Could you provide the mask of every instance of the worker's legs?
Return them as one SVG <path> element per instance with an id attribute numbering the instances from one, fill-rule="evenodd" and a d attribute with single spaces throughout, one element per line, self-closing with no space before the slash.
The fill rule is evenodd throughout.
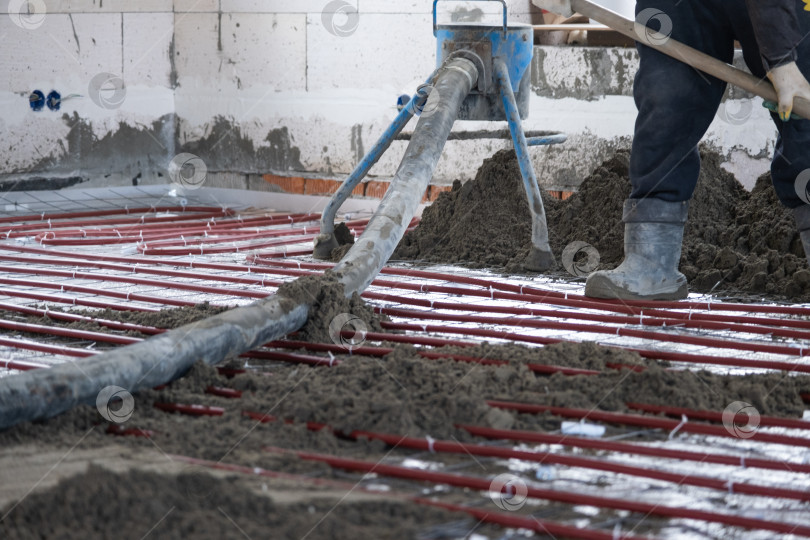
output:
<path id="1" fill-rule="evenodd" d="M 630 163 L 630 176 L 633 188 L 630 197 L 634 199 L 652 197 L 672 202 L 690 200 L 699 175 L 700 161 L 697 145 L 713 120 L 725 90 L 726 84 L 652 48 L 639 44 L 640 66 L 634 81 L 634 97 L 638 110 Z M 699 2 L 673 2 L 669 0 L 638 0 L 635 12 L 641 20 L 656 9 L 671 19 L 672 38 L 729 63 L 733 57 L 733 38 L 730 25 L 724 15 L 720 0 L 703 0 Z"/>
<path id="2" fill-rule="evenodd" d="M 810 174 L 810 119 L 792 120 L 783 123 L 776 114 L 771 114 L 778 131 L 778 135 L 771 167 L 771 175 L 775 191 L 781 202 L 788 208 L 792 208 L 808 259 L 810 262 L 810 205 L 807 204 L 809 194 L 807 182 Z M 759 49 L 753 33 L 750 19 L 732 6 L 728 14 L 732 22 L 736 38 L 742 43 L 746 63 L 753 74 L 761 78 L 766 78 L 765 70 L 761 62 Z M 799 43 L 797 64 L 805 76 L 810 78 L 810 39 L 805 39 Z M 804 11 L 805 3 L 801 0 L 795 0 L 802 35 L 810 35 L 810 14 Z M 743 5 L 745 0 L 732 0 Z"/>
<path id="3" fill-rule="evenodd" d="M 679 61 L 642 44 L 639 48 L 640 64 L 634 83 L 634 95 L 638 111 L 630 163 L 631 195 L 625 206 L 625 260 L 616 270 L 595 272 L 587 280 L 585 294 L 592 297 L 634 299 L 679 299 L 687 296 L 686 279 L 678 270 L 687 201 L 691 198 L 700 171 L 700 160 L 697 145 L 714 118 L 725 89 L 725 83 L 702 73 Z M 731 60 L 733 53 L 733 39 L 728 21 L 723 15 L 722 0 L 677 3 L 665 0 L 638 0 L 636 8 L 638 22 L 652 17 L 672 29 L 671 37 L 727 62 Z"/>

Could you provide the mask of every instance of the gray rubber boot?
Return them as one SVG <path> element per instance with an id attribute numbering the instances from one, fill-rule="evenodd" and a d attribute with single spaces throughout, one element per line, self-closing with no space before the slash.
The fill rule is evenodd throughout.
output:
<path id="1" fill-rule="evenodd" d="M 629 199 L 625 201 L 623 216 L 625 227 L 624 247 L 625 259 L 615 270 L 593 272 L 586 281 L 585 295 L 594 298 L 639 300 L 677 300 L 686 298 L 688 294 L 686 277 L 678 271 L 684 228 L 688 211 L 688 201 L 673 203 L 658 199 L 649 198 L 645 199 Z"/>
<path id="2" fill-rule="evenodd" d="M 810 264 L 810 205 L 803 205 L 793 209 L 794 216 L 806 256 L 808 260 L 808 264 Z"/>

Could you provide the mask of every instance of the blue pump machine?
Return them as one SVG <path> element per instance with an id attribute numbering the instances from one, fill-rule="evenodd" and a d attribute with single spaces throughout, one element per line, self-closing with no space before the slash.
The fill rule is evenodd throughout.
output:
<path id="1" fill-rule="evenodd" d="M 459 107 L 457 120 L 507 121 L 518 161 L 532 216 L 532 250 L 523 265 L 530 270 L 548 270 L 555 264 L 548 241 L 548 233 L 545 214 L 539 188 L 528 151 L 528 146 L 563 143 L 567 138 L 562 134 L 531 138 L 526 138 L 520 120 L 529 117 L 530 69 L 533 53 L 533 30 L 530 25 L 508 24 L 506 0 L 471 0 L 476 1 L 496 1 L 503 5 L 503 24 L 496 26 L 481 24 L 437 24 L 437 5 L 440 0 L 433 0 L 433 31 L 437 41 L 437 68 L 403 108 L 392 123 L 337 191 L 322 214 L 320 232 L 315 240 L 314 257 L 327 259 L 338 245 L 334 232 L 334 220 L 338 209 L 409 121 L 412 116 L 430 114 L 432 107 L 441 97 L 434 94 L 431 83 L 452 58 L 461 57 L 473 63 L 478 73 L 477 81 Z"/>

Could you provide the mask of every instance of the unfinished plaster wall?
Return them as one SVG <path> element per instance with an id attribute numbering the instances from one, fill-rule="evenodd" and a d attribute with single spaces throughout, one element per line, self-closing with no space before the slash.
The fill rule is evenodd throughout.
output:
<path id="1" fill-rule="evenodd" d="M 174 154 L 174 101 L 170 50 L 173 40 L 174 13 L 172 0 L 147 0 L 140 2 L 76 0 L 23 2 L 13 1 L 3 3 L 0 13 L 0 43 L 5 53 L 0 61 L 0 70 L 5 76 L 0 79 L 0 172 L 5 178 L 16 176 L 63 176 L 76 174 L 84 177 L 114 173 L 134 178 L 140 171 L 158 168 Z M 35 113 L 29 106 L 29 97 L 35 89 L 47 94 L 55 90 L 63 96 L 57 111 L 46 107 Z M 45 10 L 28 14 L 28 5 Z"/>
<path id="2" fill-rule="evenodd" d="M 78 176 L 95 184 L 164 182 L 169 161 L 183 151 L 200 156 L 212 180 L 233 187 L 257 187 L 256 175 L 269 172 L 283 175 L 340 178 L 348 173 L 395 116 L 397 95 L 412 92 L 436 66 L 430 0 L 142 0 L 134 3 L 121 0 L 13 0 L 0 6 L 0 43 L 6 52 L 0 60 L 0 70 L 8 75 L 0 81 L 0 182 L 39 176 L 48 178 Z M 636 114 L 631 93 L 637 58 L 633 49 L 536 47 L 532 81 L 531 114 L 525 129 L 563 131 L 571 137 L 565 146 L 531 149 L 539 179 L 550 189 L 570 189 L 616 147 L 628 146 Z M 746 96 L 740 96 L 714 122 L 706 139 L 727 155 L 736 174 L 747 184 L 766 168 L 775 132 L 764 110 Z M 435 176 L 436 184 L 472 177 L 484 158 L 509 144 L 505 139 L 467 139 L 448 142 Z M 483 18 L 497 24 L 500 8 L 497 3 L 460 3 L 440 2 L 440 21 Z M 394 174 L 408 141 L 397 141 L 370 174 L 384 181 Z M 61 92 L 60 110 L 31 111 L 28 98 L 34 89 Z M 535 13 L 528 0 L 509 0 L 510 19 L 530 23 Z M 456 131 L 479 132 L 506 127 L 500 123 L 458 122 Z M 15 13 L 20 5 L 44 5 L 44 16 Z"/>

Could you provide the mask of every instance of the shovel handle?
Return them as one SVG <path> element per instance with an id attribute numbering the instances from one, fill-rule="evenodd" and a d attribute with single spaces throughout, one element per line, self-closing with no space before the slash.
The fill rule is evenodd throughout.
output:
<path id="1" fill-rule="evenodd" d="M 643 39 L 648 29 L 645 25 L 629 20 L 614 12 L 586 0 L 571 0 L 571 9 L 610 27 L 618 32 L 719 79 L 739 87 L 768 101 L 778 102 L 777 94 L 772 84 L 767 79 L 760 79 L 751 74 L 736 68 L 717 59 L 669 37 L 658 40 Z M 810 118 L 810 102 L 802 98 L 795 97 L 793 111 L 803 118 Z"/>

